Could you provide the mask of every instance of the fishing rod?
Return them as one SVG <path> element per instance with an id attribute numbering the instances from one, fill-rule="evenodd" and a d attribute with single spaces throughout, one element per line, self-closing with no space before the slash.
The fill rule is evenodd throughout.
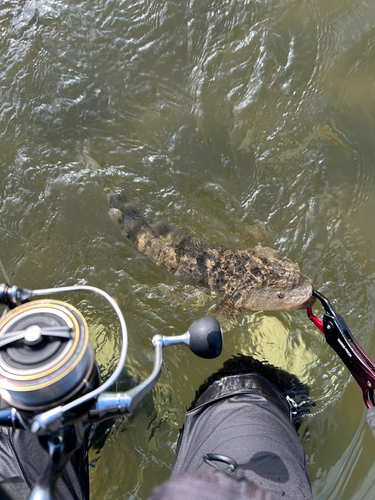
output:
<path id="1" fill-rule="evenodd" d="M 218 357 L 222 351 L 223 335 L 218 321 L 212 317 L 203 317 L 193 322 L 185 334 L 174 336 L 155 335 L 152 340 L 155 355 L 152 373 L 137 386 L 125 392 L 107 392 L 120 375 L 124 367 L 127 353 L 128 337 L 125 320 L 119 307 L 112 297 L 101 289 L 89 286 L 71 286 L 34 290 L 0 283 L 0 303 L 10 308 L 9 312 L 0 318 L 0 398 L 9 405 L 0 411 L 0 426 L 7 426 L 33 433 L 49 454 L 49 464 L 35 484 L 29 500 L 52 500 L 55 483 L 62 473 L 73 453 L 81 447 L 87 435 L 86 430 L 93 424 L 118 415 L 130 414 L 141 400 L 155 385 L 160 375 L 162 366 L 162 348 L 172 345 L 185 345 L 197 356 L 208 359 Z M 105 382 L 101 384 L 99 371 L 89 339 L 87 324 L 82 314 L 69 303 L 50 299 L 38 299 L 38 297 L 77 291 L 93 292 L 108 301 L 116 313 L 120 325 L 122 342 L 118 363 L 113 373 Z"/>

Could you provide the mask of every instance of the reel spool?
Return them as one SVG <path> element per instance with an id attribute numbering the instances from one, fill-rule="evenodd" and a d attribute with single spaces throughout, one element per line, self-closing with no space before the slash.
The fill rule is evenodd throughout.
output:
<path id="1" fill-rule="evenodd" d="M 21 410 L 34 412 L 47 409 L 70 400 L 75 396 L 93 389 L 98 383 L 94 355 L 89 340 L 87 324 L 80 312 L 68 303 L 54 300 L 36 300 L 17 307 L 5 315 L 0 321 L 0 395 L 9 405 Z"/>

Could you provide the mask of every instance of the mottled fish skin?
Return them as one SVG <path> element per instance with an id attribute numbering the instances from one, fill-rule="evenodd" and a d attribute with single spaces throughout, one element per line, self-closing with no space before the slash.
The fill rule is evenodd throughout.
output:
<path id="1" fill-rule="evenodd" d="M 298 309 L 306 307 L 313 302 L 312 285 L 309 279 L 302 274 L 297 264 L 292 263 L 289 259 L 278 256 L 275 250 L 259 245 L 251 250 L 235 250 L 219 245 L 210 245 L 193 238 L 166 224 L 160 223 L 151 223 L 122 195 L 113 193 L 109 195 L 111 220 L 118 224 L 123 235 L 130 240 L 133 245 L 156 263 L 177 276 L 189 277 L 198 284 L 210 290 L 213 295 L 220 295 L 237 309 L 260 310 L 277 310 Z"/>

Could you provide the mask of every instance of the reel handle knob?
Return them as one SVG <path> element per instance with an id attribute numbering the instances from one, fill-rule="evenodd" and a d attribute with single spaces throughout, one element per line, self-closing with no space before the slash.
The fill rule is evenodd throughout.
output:
<path id="1" fill-rule="evenodd" d="M 190 336 L 189 345 L 190 350 L 195 354 L 200 357 L 208 359 L 212 359 L 217 357 L 221 354 L 223 345 L 223 334 L 219 323 L 214 317 L 202 317 L 192 323 L 188 330 Z"/>

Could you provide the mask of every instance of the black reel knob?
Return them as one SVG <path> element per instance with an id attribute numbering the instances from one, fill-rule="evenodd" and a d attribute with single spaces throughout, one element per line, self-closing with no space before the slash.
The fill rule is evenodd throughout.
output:
<path id="1" fill-rule="evenodd" d="M 218 321 L 212 317 L 202 317 L 191 324 L 188 331 L 190 335 L 189 347 L 192 352 L 202 358 L 210 359 L 218 357 L 222 353 L 223 339 L 222 330 Z"/>

